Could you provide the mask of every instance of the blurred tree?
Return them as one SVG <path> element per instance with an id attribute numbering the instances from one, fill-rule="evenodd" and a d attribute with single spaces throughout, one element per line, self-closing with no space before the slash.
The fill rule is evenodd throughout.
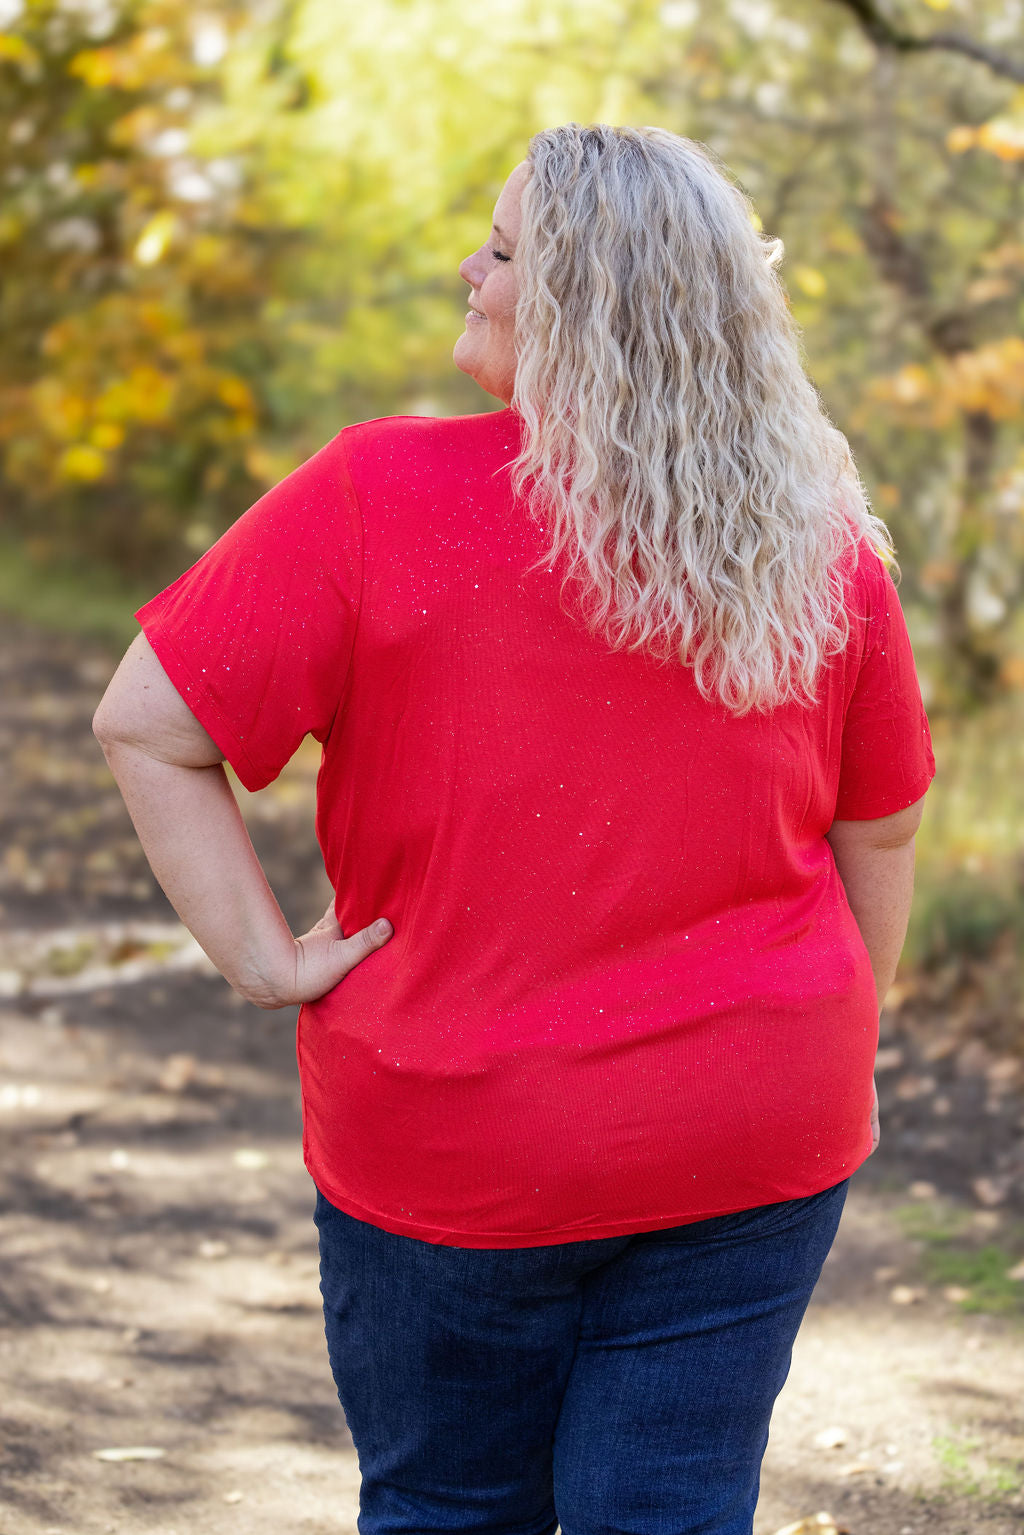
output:
<path id="1" fill-rule="evenodd" d="M 998 77 L 1024 82 L 1024 61 L 955 30 L 908 32 L 883 15 L 875 0 L 837 0 L 856 17 L 877 49 L 874 123 L 866 139 L 873 164 L 872 193 L 859 212 L 860 230 L 882 280 L 893 290 L 920 340 L 921 358 L 872 383 L 868 398 L 885 401 L 898 424 L 929 430 L 947 442 L 951 428 L 961 436 L 961 464 L 951 477 L 952 501 L 944 545 L 922 562 L 922 581 L 936 596 L 940 634 L 957 702 L 989 700 L 1005 682 L 1021 681 L 1021 664 L 1010 643 L 1024 585 L 1024 463 L 1020 450 L 1019 424 L 1024 404 L 1024 336 L 1020 335 L 1024 253 L 1024 89 L 1006 97 L 958 76 L 958 90 L 939 99 L 931 124 L 933 151 L 946 170 L 922 208 L 919 184 L 901 178 L 892 152 L 908 121 L 896 101 L 894 58 L 936 48 L 961 54 Z M 1021 33 L 1019 4 L 1015 21 L 1004 8 L 988 28 L 993 39 Z M 947 11 L 951 0 L 923 0 L 927 9 Z M 982 121 L 950 123 L 950 106 L 958 116 L 982 117 Z M 934 215 L 927 239 L 924 227 L 926 211 Z"/>
<path id="2" fill-rule="evenodd" d="M 788 252 L 782 270 L 823 406 L 848 435 L 877 507 L 894 528 L 906 574 L 905 601 L 931 622 L 955 666 L 933 680 L 933 702 L 955 702 L 1024 681 L 1015 646 L 1024 558 L 1021 304 L 1024 99 L 983 53 L 1006 58 L 1021 0 L 903 0 L 889 31 L 926 36 L 938 9 L 962 12 L 971 49 L 896 50 L 873 5 L 802 0 L 506 0 L 480 14 L 453 0 L 369 0 L 340 14 L 334 0 L 212 0 L 199 12 L 156 0 L 0 0 L 0 170 L 3 174 L 0 429 L 10 517 L 42 557 L 65 548 L 95 551 L 138 573 L 174 574 L 254 498 L 347 421 L 395 411 L 476 411 L 489 403 L 450 362 L 465 297 L 457 262 L 482 239 L 500 186 L 538 128 L 562 121 L 656 122 L 708 144 L 740 182 Z"/>

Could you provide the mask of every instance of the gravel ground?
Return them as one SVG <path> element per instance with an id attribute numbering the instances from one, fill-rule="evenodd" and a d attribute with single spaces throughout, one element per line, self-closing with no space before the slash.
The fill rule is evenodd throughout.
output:
<path id="1" fill-rule="evenodd" d="M 0 804 L 0 1136 L 3 1140 L 0 1307 L 0 1535 L 240 1535 L 342 1535 L 357 1528 L 358 1468 L 327 1366 L 317 1284 L 312 1185 L 301 1164 L 293 1010 L 267 1014 L 237 1000 L 183 931 L 153 880 L 88 723 L 117 656 L 0 618 L 1 741 L 11 763 Z M 866 1535 L 1017 1535 L 1024 1522 L 1024 1121 L 1020 1065 L 1003 1027 L 968 1033 L 964 996 L 942 978 L 896 991 L 884 1018 L 879 1077 L 883 1144 L 856 1175 L 838 1236 L 795 1348 L 792 1372 L 776 1409 L 754 1535 L 787 1528 Z M 317 919 L 329 896 L 310 820 L 318 749 L 301 750 L 273 790 L 239 796 L 255 843 L 288 918 L 299 931 Z M 971 1270 L 958 1284 L 937 1270 L 934 1255 L 955 1253 Z M 98 1459 L 97 1451 L 137 1447 L 155 1452 L 147 1459 Z"/>

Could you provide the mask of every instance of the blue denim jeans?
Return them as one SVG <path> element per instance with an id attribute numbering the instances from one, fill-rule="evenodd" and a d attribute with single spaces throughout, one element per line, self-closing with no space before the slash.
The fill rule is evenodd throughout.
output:
<path id="1" fill-rule="evenodd" d="M 470 1530 L 494 1535 L 636 1535 L 750 1535 L 772 1407 L 789 1371 L 793 1341 L 835 1235 L 849 1186 L 849 1178 L 818 1194 L 652 1232 L 516 1249 L 471 1249 L 438 1245 L 384 1231 L 339 1211 L 318 1190 L 316 1205 L 327 1342 L 332 1371 L 360 1464 L 360 1535 Z"/>

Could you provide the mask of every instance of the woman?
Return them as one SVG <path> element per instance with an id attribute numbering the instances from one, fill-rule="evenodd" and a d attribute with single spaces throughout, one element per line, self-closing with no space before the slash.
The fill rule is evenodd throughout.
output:
<path id="1" fill-rule="evenodd" d="M 537 134 L 501 192 L 488 240 L 460 266 L 471 306 L 453 357 L 505 409 L 452 419 L 396 417 L 350 425 L 246 512 L 198 562 L 136 613 L 143 628 L 112 680 L 94 725 L 156 874 L 178 913 L 238 993 L 265 1009 L 298 1004 L 305 1161 L 314 1180 L 329 1358 L 362 1467 L 360 1531 L 599 1532 L 750 1534 L 770 1416 L 802 1316 L 835 1234 L 850 1177 L 878 1143 L 872 1074 L 880 1003 L 893 977 L 911 905 L 914 835 L 935 765 L 906 629 L 887 566 L 887 530 L 868 509 L 849 451 L 801 369 L 796 328 L 749 203 L 700 145 L 662 130 L 569 125 Z M 221 763 L 227 759 L 250 791 L 270 783 L 308 731 L 323 744 L 316 827 L 336 899 L 312 932 L 293 939 L 255 857 Z"/>

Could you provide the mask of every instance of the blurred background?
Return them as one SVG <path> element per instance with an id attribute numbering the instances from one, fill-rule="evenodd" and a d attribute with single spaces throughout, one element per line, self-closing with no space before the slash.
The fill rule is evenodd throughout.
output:
<path id="1" fill-rule="evenodd" d="M 499 188 L 538 127 L 568 120 L 657 123 L 711 145 L 753 199 L 765 229 L 785 241 L 784 279 L 804 337 L 807 368 L 832 419 L 848 436 L 874 507 L 892 526 L 903 573 L 901 589 L 942 761 L 921 836 L 922 882 L 912 953 L 993 944 L 1020 904 L 1021 700 L 1024 684 L 1024 443 L 1024 102 L 1021 0 L 906 0 L 883 8 L 891 33 L 944 29 L 975 45 L 916 52 L 886 45 L 883 24 L 861 0 L 662 0 L 493 0 L 470 8 L 453 0 L 259 0 L 184 7 L 170 0 L 0 0 L 0 330 L 0 469 L 3 485 L 0 601 L 7 611 L 126 645 L 137 631 L 130 609 L 186 567 L 257 497 L 348 422 L 391 413 L 450 414 L 498 407 L 450 362 L 467 293 L 456 266 L 482 239 Z"/>
<path id="2" fill-rule="evenodd" d="M 497 193 L 537 129 L 569 120 L 661 125 L 711 146 L 752 199 L 764 229 L 786 245 L 781 271 L 822 405 L 849 440 L 873 507 L 890 525 L 939 768 L 918 839 L 918 889 L 906 951 L 882 1027 L 883 1150 L 869 1174 L 968 1197 L 984 1214 L 1024 1203 L 1024 615 L 1024 4 L 1015 0 L 257 0 L 0 0 L 0 668 L 4 681 L 0 742 L 8 760 L 0 806 L 0 996 L 9 1000 L 3 1109 L 17 1115 L 28 1211 L 76 1198 L 90 1219 L 136 1167 L 154 1178 L 148 1231 L 165 1218 L 184 1168 L 229 1168 L 242 1202 L 298 1128 L 289 1043 L 251 1008 L 217 1032 L 238 999 L 184 946 L 88 728 L 92 710 L 137 627 L 132 610 L 193 562 L 254 500 L 348 423 L 386 414 L 453 414 L 500 408 L 450 361 L 468 292 L 456 267 L 484 239 Z M 234 784 L 274 888 L 297 931 L 319 917 L 328 896 L 311 830 L 318 747 L 307 741 L 278 783 L 251 800 Z M 207 1259 L 259 1235 L 226 1208 L 205 1214 Z M 180 1139 L 163 1173 L 144 1161 L 149 1119 Z M 1024 1231 L 989 1266 L 1004 1297 Z M 241 1089 L 238 1061 L 255 1072 L 266 1034 L 266 1076 Z M 77 1263 L 102 1249 L 87 1219 Z M 281 1196 L 293 1217 L 305 1196 L 294 1181 Z M 220 1162 L 199 1155 L 216 1120 Z M 963 1274 L 966 1303 L 988 1282 Z M 53 1255 L 46 1286 L 60 1290 Z"/>

